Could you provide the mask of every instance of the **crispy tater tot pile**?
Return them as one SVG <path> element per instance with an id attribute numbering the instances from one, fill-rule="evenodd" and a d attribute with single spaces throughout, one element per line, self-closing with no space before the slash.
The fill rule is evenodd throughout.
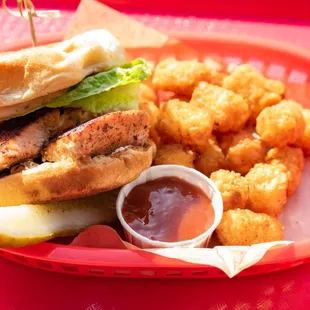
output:
<path id="1" fill-rule="evenodd" d="M 153 165 L 174 164 L 196 169 L 210 178 L 218 188 L 222 196 L 224 212 L 223 219 L 216 231 L 222 245 L 250 245 L 263 242 L 283 240 L 283 228 L 277 219 L 285 207 L 286 202 L 298 190 L 305 164 L 305 156 L 310 155 L 310 109 L 303 108 L 298 102 L 286 97 L 286 85 L 281 81 L 270 79 L 249 64 L 229 66 L 207 57 L 202 60 L 178 60 L 171 57 L 161 61 L 155 66 L 152 78 L 142 84 L 139 99 L 140 109 L 144 110 L 150 115 L 150 136 L 157 144 L 157 153 L 154 158 Z"/>

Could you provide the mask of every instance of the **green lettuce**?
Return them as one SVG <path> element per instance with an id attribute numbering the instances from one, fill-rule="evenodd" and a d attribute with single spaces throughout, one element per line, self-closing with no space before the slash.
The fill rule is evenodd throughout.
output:
<path id="1" fill-rule="evenodd" d="M 137 109 L 137 98 L 139 90 L 139 83 L 149 77 L 152 71 L 144 59 L 137 59 L 123 66 L 114 68 L 110 70 L 93 75 L 86 78 L 78 84 L 70 88 L 67 93 L 48 102 L 46 106 L 50 108 L 64 107 L 71 108 L 71 107 L 80 108 L 86 111 L 97 113 L 101 113 L 118 110 Z"/>
<path id="2" fill-rule="evenodd" d="M 138 98 L 140 87 L 140 83 L 130 83 L 130 84 L 111 89 L 111 90 L 104 92 L 82 99 L 73 102 L 70 107 L 76 108 L 80 108 L 89 112 L 102 114 L 103 113 L 118 111 L 123 111 L 135 109 L 138 109 Z"/>

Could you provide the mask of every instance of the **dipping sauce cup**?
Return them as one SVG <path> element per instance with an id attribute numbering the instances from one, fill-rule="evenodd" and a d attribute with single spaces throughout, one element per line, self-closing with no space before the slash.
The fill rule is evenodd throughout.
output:
<path id="1" fill-rule="evenodd" d="M 127 241 L 140 248 L 201 248 L 207 246 L 214 231 L 219 224 L 221 220 L 223 212 L 223 203 L 221 194 L 214 183 L 206 176 L 194 169 L 176 165 L 160 165 L 151 167 L 145 171 L 134 181 L 124 186 L 120 191 L 117 200 L 116 207 L 118 217 L 123 227 Z M 177 213 L 178 206 L 180 206 L 180 212 L 185 211 L 181 207 L 185 200 L 169 204 L 169 193 L 174 191 L 173 182 L 178 180 L 185 185 L 187 184 L 190 191 L 186 199 L 190 198 L 194 202 L 194 206 L 201 208 L 201 204 L 195 204 L 195 188 L 197 193 L 200 192 L 205 200 L 199 200 L 203 202 L 206 208 L 212 208 L 205 214 L 212 214 L 211 221 L 205 223 L 205 229 L 198 235 L 189 239 L 184 240 L 184 233 L 182 241 L 173 241 L 159 240 L 159 238 L 151 237 L 151 233 L 147 227 L 143 230 L 143 234 L 133 229 L 133 227 L 143 227 L 142 223 L 149 223 L 150 229 L 157 227 L 157 236 L 164 235 L 164 232 L 171 234 L 172 227 L 168 227 L 170 222 L 172 226 L 174 218 L 179 217 Z M 159 182 L 153 182 L 157 186 L 162 180 L 163 196 L 160 196 L 161 189 L 155 193 L 155 201 L 157 207 L 162 207 L 169 206 L 167 213 L 157 216 L 163 222 L 152 224 L 150 218 L 155 214 L 152 210 L 145 207 L 148 202 L 144 192 L 140 192 L 140 196 L 135 198 L 135 205 L 131 210 L 131 214 L 128 210 L 127 198 L 131 197 L 130 193 L 144 185 L 150 184 L 157 179 Z M 193 229 L 197 231 L 197 226 L 202 222 L 204 217 L 196 213 L 196 221 L 194 214 L 195 210 L 189 210 L 184 213 L 184 217 L 190 216 L 194 221 L 188 226 L 187 219 L 181 220 L 183 229 Z M 135 222 L 138 225 L 132 225 L 133 221 L 128 221 L 128 218 L 133 217 L 140 212 L 143 216 Z M 194 235 L 189 231 L 185 231 L 185 235 Z M 182 192 L 182 187 L 177 189 L 178 193 Z M 165 187 L 169 183 L 170 187 Z M 168 196 L 163 195 L 168 192 Z M 166 183 L 165 180 L 171 181 Z M 201 215 L 206 215 L 202 212 Z M 162 225 L 162 230 L 159 226 Z M 172 195 L 171 197 L 177 197 Z"/>

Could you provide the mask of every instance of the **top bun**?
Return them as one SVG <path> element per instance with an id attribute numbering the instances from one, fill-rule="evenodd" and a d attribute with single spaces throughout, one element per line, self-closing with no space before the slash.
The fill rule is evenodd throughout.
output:
<path id="1" fill-rule="evenodd" d="M 15 52 L 0 53 L 0 114 L 1 118 L 8 118 L 13 116 L 21 111 L 25 111 L 40 107 L 47 98 L 60 95 L 60 91 L 68 88 L 82 81 L 86 76 L 113 68 L 122 65 L 126 62 L 126 58 L 118 40 L 109 32 L 103 29 L 88 31 L 67 40 L 53 44 L 20 50 Z"/>

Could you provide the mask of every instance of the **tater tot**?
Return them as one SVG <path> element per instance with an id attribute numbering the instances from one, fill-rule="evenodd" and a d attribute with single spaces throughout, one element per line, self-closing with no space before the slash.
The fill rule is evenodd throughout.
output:
<path id="1" fill-rule="evenodd" d="M 261 112 L 257 118 L 256 129 L 262 140 L 271 146 L 281 148 L 287 145 L 293 144 L 297 141 L 302 138 L 304 133 L 305 127 L 305 123 L 302 112 L 302 107 L 294 101 L 288 100 L 284 100 L 279 103 L 271 107 L 267 107 Z"/>
<path id="2" fill-rule="evenodd" d="M 276 164 L 280 163 L 284 165 L 287 169 L 288 179 L 288 187 L 287 191 L 288 193 L 288 197 L 294 194 L 300 183 L 300 181 L 305 162 L 303 153 L 302 149 L 298 148 L 289 147 L 285 147 L 280 149 L 278 148 L 274 148 L 268 151 L 265 161 L 271 164 Z"/>
<path id="3" fill-rule="evenodd" d="M 163 102 L 167 102 L 167 101 L 175 99 L 180 99 L 178 100 L 188 102 L 192 99 L 191 98 L 190 96 L 186 96 L 177 94 L 170 92 L 162 91 L 158 91 L 159 105 L 160 106 Z"/>
<path id="4" fill-rule="evenodd" d="M 157 100 L 156 92 L 148 85 L 144 83 L 141 83 L 140 86 L 139 98 L 139 102 L 142 101 L 146 100 L 151 101 L 155 103 Z"/>
<path id="5" fill-rule="evenodd" d="M 295 145 L 303 149 L 305 155 L 310 155 L 310 109 L 303 109 L 302 114 L 303 112 L 303 116 L 305 123 L 306 126 L 304 131 L 303 136 L 296 141 Z"/>
<path id="6" fill-rule="evenodd" d="M 227 73 L 223 72 L 215 72 L 209 82 L 211 84 L 215 85 L 222 86 L 223 81 L 228 75 Z"/>
<path id="7" fill-rule="evenodd" d="M 221 244 L 227 246 L 250 246 L 256 244 L 268 242 L 280 241 L 284 239 L 284 229 L 279 220 L 266 214 L 260 213 L 255 213 L 249 210 L 243 209 L 239 209 L 235 210 L 229 210 L 223 213 L 222 219 L 216 230 L 218 238 Z"/>
<path id="8" fill-rule="evenodd" d="M 151 101 L 144 99 L 139 101 L 139 108 L 147 113 L 148 113 L 149 117 L 150 128 L 149 133 L 151 139 L 157 144 L 159 144 L 161 140 L 157 130 L 157 125 L 160 113 L 160 111 L 156 104 L 152 101 Z"/>
<path id="9" fill-rule="evenodd" d="M 218 56 L 219 61 L 215 60 L 215 59 L 210 57 L 206 57 L 205 59 L 204 57 L 203 63 L 207 65 L 208 67 L 209 68 L 219 72 L 224 72 L 225 68 L 224 64 L 223 64 L 221 59 Z"/>
<path id="10" fill-rule="evenodd" d="M 215 139 L 211 138 L 208 140 L 208 144 L 203 148 L 200 148 L 195 163 L 195 168 L 202 173 L 209 177 L 211 174 L 213 172 L 223 168 L 226 168 L 226 163 L 224 154 L 223 154 L 221 149 L 218 145 Z"/>
<path id="11" fill-rule="evenodd" d="M 288 179 L 286 167 L 282 164 L 271 164 L 259 163 L 252 168 L 245 177 L 249 187 L 249 197 L 247 205 L 247 208 L 258 213 L 265 213 L 272 216 L 278 216 L 282 211 L 283 206 L 287 201 L 287 197 Z"/>
<path id="12" fill-rule="evenodd" d="M 214 130 L 219 132 L 238 131 L 242 129 L 247 121 L 249 117 L 250 113 L 249 109 L 248 104 L 243 98 L 243 97 L 231 91 L 215 85 L 209 84 L 205 82 L 200 82 L 198 86 L 195 89 L 192 96 L 191 103 L 200 105 L 205 106 L 209 108 L 213 115 L 214 121 Z"/>
<path id="13" fill-rule="evenodd" d="M 217 61 L 213 58 L 208 57 L 204 58 L 203 62 L 206 64 L 209 69 L 213 70 L 213 73 L 211 78 L 209 81 L 209 83 L 221 86 L 224 79 L 228 74 L 226 71 L 226 66 L 222 63 L 222 59 L 219 58 L 221 57 L 218 57 L 214 56 L 220 60 L 218 61 Z"/>
<path id="14" fill-rule="evenodd" d="M 234 69 L 230 75 L 225 78 L 222 83 L 223 87 L 231 90 L 241 95 L 248 100 L 249 105 L 251 112 L 250 120 L 254 123 L 256 118 L 262 110 L 266 107 L 271 106 L 279 102 L 282 98 L 285 92 L 285 85 L 280 81 L 272 80 L 266 78 L 261 74 L 253 67 L 247 64 L 242 64 Z"/>
<path id="15" fill-rule="evenodd" d="M 213 126 L 213 119 L 208 109 L 199 107 L 177 99 L 167 101 L 161 104 L 159 120 L 157 127 L 161 136 L 167 137 L 176 143 L 192 146 L 203 146 L 207 144 L 208 139 L 211 135 Z"/>
<path id="16" fill-rule="evenodd" d="M 245 129 L 235 134 L 229 134 L 223 135 L 219 138 L 220 142 L 220 146 L 226 156 L 227 166 L 228 164 L 229 169 L 237 172 L 243 175 L 247 173 L 256 163 L 263 162 L 266 154 L 266 146 L 259 138 L 251 129 Z"/>
<path id="17" fill-rule="evenodd" d="M 185 61 L 178 61 L 173 58 L 167 58 L 159 63 L 156 67 L 154 72 L 153 83 L 156 88 L 159 89 L 187 96 L 191 96 L 194 89 L 200 81 L 211 81 L 212 77 L 214 74 L 214 70 L 208 68 L 206 64 L 199 62 L 195 60 Z"/>
<path id="18" fill-rule="evenodd" d="M 248 198 L 248 186 L 245 178 L 238 173 L 231 171 L 221 169 L 212 173 L 210 177 L 211 179 L 216 185 L 221 193 L 224 207 L 224 211 L 232 209 L 244 209 Z"/>
<path id="19" fill-rule="evenodd" d="M 196 154 L 192 151 L 184 146 L 180 144 L 164 144 L 157 147 L 157 153 L 155 157 L 154 162 L 155 165 L 159 165 L 172 164 L 185 166 L 190 168 L 194 168 L 194 162 Z"/>

